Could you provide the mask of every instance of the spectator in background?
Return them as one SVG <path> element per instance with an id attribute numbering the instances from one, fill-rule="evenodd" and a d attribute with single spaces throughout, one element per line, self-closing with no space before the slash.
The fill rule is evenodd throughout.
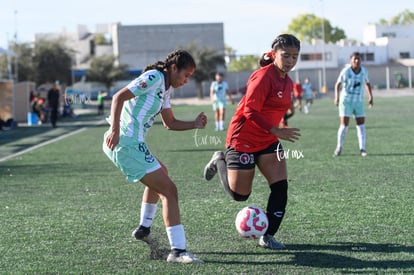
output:
<path id="1" fill-rule="evenodd" d="M 103 115 L 104 113 L 104 98 L 107 94 L 105 92 L 101 91 L 100 90 L 97 97 L 98 107 L 98 115 Z"/>
<path id="2" fill-rule="evenodd" d="M 47 97 L 48 105 L 50 112 L 50 116 L 52 127 L 55 128 L 56 126 L 58 116 L 58 112 L 60 97 L 60 90 L 59 83 L 55 82 L 53 86 L 48 92 Z"/>

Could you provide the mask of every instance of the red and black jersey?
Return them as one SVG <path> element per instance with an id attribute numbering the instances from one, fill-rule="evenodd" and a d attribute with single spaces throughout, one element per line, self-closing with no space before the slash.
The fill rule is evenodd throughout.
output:
<path id="1" fill-rule="evenodd" d="M 293 83 L 287 74 L 285 78 L 281 78 L 279 73 L 273 64 L 269 65 L 261 68 L 252 73 L 247 83 L 245 96 L 241 100 L 231 121 L 229 127 L 226 140 L 226 147 L 233 147 L 236 151 L 247 152 L 256 152 L 265 149 L 278 140 L 276 136 L 268 132 L 274 126 L 278 127 L 279 123 L 292 103 L 291 92 L 292 94 Z"/>

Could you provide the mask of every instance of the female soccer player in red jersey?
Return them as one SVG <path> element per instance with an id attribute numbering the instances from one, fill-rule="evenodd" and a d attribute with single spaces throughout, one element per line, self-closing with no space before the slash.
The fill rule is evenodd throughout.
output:
<path id="1" fill-rule="evenodd" d="M 300 49 L 300 42 L 295 36 L 288 34 L 280 34 L 273 42 L 271 51 L 263 56 L 259 63 L 264 66 L 252 73 L 247 83 L 246 94 L 241 100 L 231 121 L 228 129 L 226 141 L 226 152 L 216 151 L 204 170 L 204 177 L 210 181 L 218 171 L 220 180 L 226 192 L 236 201 L 246 201 L 250 195 L 256 166 L 267 180 L 271 191 L 268 199 L 266 211 L 269 221 L 269 228 L 259 241 L 260 246 L 271 249 L 278 249 L 286 247 L 274 238 L 283 218 L 287 201 L 287 191 L 288 187 L 286 162 L 279 139 L 287 140 L 293 142 L 299 138 L 300 134 L 298 128 L 278 128 L 279 123 L 292 103 L 291 93 L 293 88 L 293 83 L 287 74 L 296 65 Z"/>

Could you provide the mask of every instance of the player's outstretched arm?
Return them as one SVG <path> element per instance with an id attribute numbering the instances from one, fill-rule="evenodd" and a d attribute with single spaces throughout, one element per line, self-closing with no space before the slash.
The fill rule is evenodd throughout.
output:
<path id="1" fill-rule="evenodd" d="M 207 123 L 207 118 L 205 114 L 203 112 L 198 115 L 194 121 L 184 121 L 176 119 L 173 112 L 171 108 L 167 108 L 169 109 L 164 109 L 161 113 L 161 115 L 164 127 L 169 130 L 174 130 L 178 131 L 196 129 L 201 129 L 205 127 Z"/>

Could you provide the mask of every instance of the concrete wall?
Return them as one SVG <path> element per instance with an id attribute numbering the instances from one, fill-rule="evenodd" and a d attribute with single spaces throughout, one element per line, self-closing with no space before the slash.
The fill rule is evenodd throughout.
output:
<path id="1" fill-rule="evenodd" d="M 126 26 L 118 25 L 116 35 L 117 47 L 114 47 L 115 53 L 119 58 L 120 64 L 126 64 L 132 69 L 142 69 L 158 60 L 163 60 L 168 53 L 178 48 L 188 49 L 191 44 L 199 48 L 210 48 L 215 50 L 224 55 L 224 31 L 222 23 L 210 23 L 208 24 L 179 24 L 157 25 L 130 25 Z"/>

